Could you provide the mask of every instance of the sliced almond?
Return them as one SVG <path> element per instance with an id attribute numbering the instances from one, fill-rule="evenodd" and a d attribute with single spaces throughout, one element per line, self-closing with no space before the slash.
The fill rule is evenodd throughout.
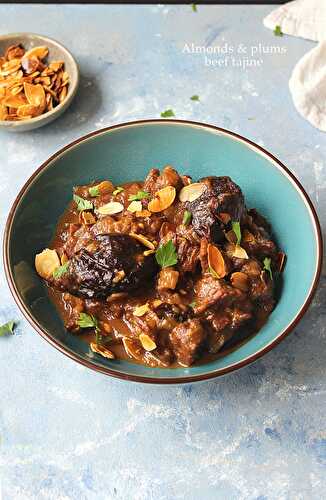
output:
<path id="1" fill-rule="evenodd" d="M 59 71 L 63 66 L 64 65 L 64 61 L 53 61 L 49 64 L 49 68 L 53 70 L 55 72 Z"/>
<path id="2" fill-rule="evenodd" d="M 155 250 L 147 250 L 143 252 L 144 257 L 145 256 L 148 256 L 155 253 Z"/>
<path id="3" fill-rule="evenodd" d="M 118 270 L 120 271 L 116 271 L 113 280 L 112 278 L 113 283 L 117 283 L 121 281 L 125 276 L 125 271 L 123 270 Z"/>
<path id="4" fill-rule="evenodd" d="M 223 256 L 221 252 L 216 246 L 212 244 L 208 244 L 207 250 L 209 267 L 216 275 L 216 277 L 220 279 L 224 277 L 227 273 L 225 261 Z"/>
<path id="5" fill-rule="evenodd" d="M 236 272 L 232 273 L 231 278 L 230 278 L 232 286 L 245 292 L 249 289 L 248 277 L 245 273 L 241 272 Z"/>
<path id="6" fill-rule="evenodd" d="M 277 266 L 276 264 L 277 270 L 280 274 L 284 269 L 286 261 L 286 254 L 282 252 L 279 252 L 277 256 Z"/>
<path id="7" fill-rule="evenodd" d="M 97 188 L 100 194 L 108 194 L 113 192 L 114 188 L 113 184 L 109 181 L 101 181 L 97 186 Z"/>
<path id="8" fill-rule="evenodd" d="M 191 202 L 195 200 L 201 196 L 206 189 L 206 185 L 203 183 L 192 183 L 182 188 L 179 194 L 179 200 L 182 202 Z"/>
<path id="9" fill-rule="evenodd" d="M 236 258 L 247 259 L 249 258 L 247 253 L 245 249 L 239 245 L 234 245 L 233 254 L 232 256 Z"/>
<path id="10" fill-rule="evenodd" d="M 44 107 L 46 103 L 46 99 L 44 89 L 42 85 L 38 84 L 34 85 L 29 83 L 24 82 L 24 89 L 25 95 L 28 101 L 31 105 L 37 106 Z"/>
<path id="11" fill-rule="evenodd" d="M 146 351 L 151 351 L 155 349 L 156 349 L 157 346 L 155 342 L 146 334 L 140 334 L 139 337 L 139 339 L 143 347 Z"/>
<path id="12" fill-rule="evenodd" d="M 5 59 L 9 60 L 23 57 L 23 56 L 25 52 L 24 48 L 19 44 L 17 44 L 15 45 L 9 46 L 6 50 L 4 55 Z"/>
<path id="13" fill-rule="evenodd" d="M 48 54 L 49 51 L 47 47 L 45 46 L 38 46 L 32 48 L 25 53 L 25 57 L 31 58 L 32 57 L 36 57 L 41 60 L 45 58 Z"/>
<path id="14" fill-rule="evenodd" d="M 17 116 L 22 117 L 33 117 L 40 113 L 39 112 L 40 108 L 38 106 L 34 106 L 30 104 L 26 104 L 21 106 L 17 109 Z"/>
<path id="15" fill-rule="evenodd" d="M 87 225 L 92 225 L 96 223 L 96 219 L 92 213 L 93 212 L 87 211 L 81 211 L 79 214 L 79 219 L 82 224 Z"/>
<path id="16" fill-rule="evenodd" d="M 166 209 L 173 204 L 176 194 L 176 189 L 172 186 L 167 186 L 160 190 L 155 193 L 155 197 L 148 204 L 148 210 L 155 213 L 160 212 Z"/>
<path id="17" fill-rule="evenodd" d="M 105 347 L 100 344 L 98 344 L 94 342 L 92 342 L 91 344 L 90 342 L 90 347 L 93 352 L 99 354 L 103 357 L 110 359 L 114 359 L 115 357 L 112 351 L 111 351 Z"/>
<path id="18" fill-rule="evenodd" d="M 7 116 L 8 116 L 7 107 L 1 104 L 0 105 L 0 120 L 6 120 Z"/>
<path id="19" fill-rule="evenodd" d="M 146 237 L 140 234 L 136 234 L 136 233 L 131 232 L 128 234 L 138 241 L 151 250 L 155 250 L 155 248 L 156 248 L 154 243 L 146 238 Z"/>
<path id="20" fill-rule="evenodd" d="M 18 108 L 23 105 L 27 104 L 27 101 L 24 95 L 23 94 L 20 94 L 16 95 L 11 95 L 2 100 L 2 104 L 9 107 L 14 108 Z"/>
<path id="21" fill-rule="evenodd" d="M 144 315 L 148 312 L 150 311 L 149 304 L 147 303 L 140 306 L 137 306 L 133 311 L 133 315 L 139 317 L 143 316 Z"/>
<path id="22" fill-rule="evenodd" d="M 140 212 L 142 209 L 142 205 L 141 201 L 132 201 L 127 208 L 128 211 L 132 213 Z"/>
<path id="23" fill-rule="evenodd" d="M 26 56 L 26 53 L 22 59 L 21 58 L 21 63 L 22 67 L 27 74 L 30 75 L 36 71 L 37 71 L 40 65 L 40 61 L 37 57 L 33 56 L 34 57 Z"/>
<path id="24" fill-rule="evenodd" d="M 135 359 L 141 361 L 143 356 L 143 349 L 139 341 L 134 339 L 126 338 L 128 337 L 123 337 L 122 340 L 123 345 L 127 355 L 130 357 Z"/>
<path id="25" fill-rule="evenodd" d="M 47 279 L 52 278 L 53 273 L 60 265 L 60 260 L 56 251 L 49 249 L 45 249 L 39 254 L 35 255 L 35 267 L 37 272 L 42 278 Z"/>
<path id="26" fill-rule="evenodd" d="M 103 215 L 113 215 L 121 212 L 124 210 L 124 206 L 121 203 L 117 202 L 110 202 L 104 205 L 103 205 L 97 209 L 97 212 Z"/>
<path id="27" fill-rule="evenodd" d="M 66 254 L 66 253 L 63 252 L 60 258 L 61 265 L 65 264 L 69 260 Z"/>
<path id="28" fill-rule="evenodd" d="M 64 102 L 62 101 L 66 98 L 67 94 L 67 86 L 64 86 L 59 93 L 59 102 Z"/>

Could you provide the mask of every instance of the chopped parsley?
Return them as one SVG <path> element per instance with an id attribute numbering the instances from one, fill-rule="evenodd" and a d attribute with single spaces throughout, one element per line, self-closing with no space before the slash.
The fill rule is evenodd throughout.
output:
<path id="1" fill-rule="evenodd" d="M 197 305 L 196 301 L 191 301 L 193 302 L 189 303 L 189 307 L 194 308 L 197 306 Z"/>
<path id="2" fill-rule="evenodd" d="M 185 225 L 189 225 L 189 224 L 191 221 L 192 217 L 192 213 L 190 211 L 186 210 L 185 211 L 183 217 L 183 221 L 181 222 Z"/>
<path id="3" fill-rule="evenodd" d="M 282 33 L 281 27 L 280 25 L 276 25 L 274 29 L 274 35 L 277 36 L 283 36 L 283 31 Z"/>
<path id="4" fill-rule="evenodd" d="M 195 101 L 199 101 L 200 99 L 198 95 L 194 95 L 190 97 L 190 100 Z"/>
<path id="5" fill-rule="evenodd" d="M 67 262 L 60 266 L 56 269 L 53 272 L 53 278 L 59 278 L 65 274 L 67 272 L 69 265 L 70 262 L 68 260 Z"/>
<path id="6" fill-rule="evenodd" d="M 236 222 L 232 221 L 232 229 L 235 234 L 237 239 L 236 244 L 236 245 L 240 245 L 241 241 L 241 231 L 240 224 L 237 220 Z"/>
<path id="7" fill-rule="evenodd" d="M 11 335 L 15 334 L 14 333 L 14 329 L 16 325 L 15 321 L 10 321 L 0 326 L 0 336 Z"/>
<path id="8" fill-rule="evenodd" d="M 79 314 L 79 318 L 77 321 L 77 325 L 81 328 L 94 328 L 95 330 L 96 339 L 96 343 L 100 343 L 101 337 L 99 333 L 100 329 L 98 325 L 98 321 L 96 317 L 92 315 L 90 315 L 86 313 L 81 313 Z"/>
<path id="9" fill-rule="evenodd" d="M 137 201 L 148 198 L 150 197 L 150 193 L 149 193 L 145 191 L 140 190 L 134 195 L 130 195 L 128 199 L 130 201 Z"/>
<path id="10" fill-rule="evenodd" d="M 73 199 L 77 205 L 78 212 L 79 211 L 89 210 L 93 209 L 93 203 L 88 200 L 85 199 L 80 197 L 80 196 L 74 194 L 73 197 Z"/>
<path id="11" fill-rule="evenodd" d="M 156 251 L 155 256 L 157 263 L 163 268 L 171 266 L 177 264 L 178 258 L 175 246 L 172 241 L 173 240 L 169 240 L 166 244 L 161 245 Z"/>
<path id="12" fill-rule="evenodd" d="M 266 257 L 263 262 L 264 266 L 264 270 L 266 270 L 270 275 L 271 280 L 273 280 L 273 276 L 271 266 L 271 258 Z"/>
<path id="13" fill-rule="evenodd" d="M 173 110 L 172 109 L 168 109 L 163 112 L 161 112 L 161 117 L 163 118 L 174 117 L 175 115 Z"/>
<path id="14" fill-rule="evenodd" d="M 96 186 L 92 186 L 88 189 L 89 193 L 90 196 L 92 197 L 96 197 L 100 195 L 99 187 L 97 184 Z"/>
<path id="15" fill-rule="evenodd" d="M 115 190 L 114 189 L 113 194 L 114 196 L 124 191 L 124 188 L 120 186 L 117 186 Z"/>

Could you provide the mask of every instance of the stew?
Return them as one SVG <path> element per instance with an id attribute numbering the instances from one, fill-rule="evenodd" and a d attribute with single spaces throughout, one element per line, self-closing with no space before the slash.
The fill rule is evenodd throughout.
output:
<path id="1" fill-rule="evenodd" d="M 280 273 L 285 261 L 285 254 L 279 251 L 271 236 L 271 229 L 266 219 L 254 209 L 247 210 L 242 190 L 228 177 L 207 176 L 194 183 L 188 175 L 181 175 L 169 165 L 160 172 L 157 168 L 150 170 L 144 182 L 132 182 L 116 187 L 108 180 L 74 188 L 72 200 L 58 224 L 52 244 L 35 258 L 36 271 L 48 283 L 50 295 L 57 306 L 67 329 L 73 334 L 83 335 L 93 352 L 110 359 L 128 359 L 154 367 L 187 366 L 213 358 L 259 330 L 274 308 Z"/>

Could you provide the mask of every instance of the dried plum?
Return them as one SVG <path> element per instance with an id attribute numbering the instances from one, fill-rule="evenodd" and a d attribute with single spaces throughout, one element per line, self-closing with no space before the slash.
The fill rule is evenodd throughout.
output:
<path id="1" fill-rule="evenodd" d="M 210 176 L 197 181 L 206 185 L 205 191 L 195 200 L 187 203 L 187 208 L 192 214 L 192 225 L 197 234 L 217 243 L 221 242 L 224 238 L 224 234 L 221 227 L 222 223 L 219 217 L 219 213 L 225 213 L 229 215 L 233 221 L 239 221 L 245 212 L 245 208 L 244 197 L 240 188 L 227 176 L 220 177 Z"/>
<path id="2" fill-rule="evenodd" d="M 127 292 L 144 287 L 144 283 L 150 283 L 157 270 L 157 266 L 153 255 L 143 256 L 144 247 L 131 236 L 123 234 L 102 234 L 95 237 L 94 242 L 96 249 L 93 253 L 84 248 L 74 255 L 70 262 L 68 270 L 61 278 L 55 281 L 55 286 L 80 297 L 103 299 L 113 293 Z"/>

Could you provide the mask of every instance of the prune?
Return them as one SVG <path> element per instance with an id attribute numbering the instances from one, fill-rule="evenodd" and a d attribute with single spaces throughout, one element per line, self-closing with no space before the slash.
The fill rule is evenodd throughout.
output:
<path id="1" fill-rule="evenodd" d="M 192 213 L 192 226 L 196 232 L 200 237 L 204 237 L 216 243 L 223 241 L 224 237 L 222 229 L 222 223 L 219 217 L 219 213 L 225 213 L 229 215 L 233 221 L 240 221 L 245 211 L 244 197 L 239 186 L 232 181 L 229 177 L 225 176 L 221 177 L 212 176 L 204 178 L 197 181 L 206 184 L 206 190 L 202 193 L 200 197 L 193 201 L 188 203 L 187 209 Z"/>
<path id="2" fill-rule="evenodd" d="M 123 234 L 103 234 L 96 236 L 93 242 L 96 250 L 91 252 L 83 248 L 72 257 L 67 272 L 60 278 L 55 281 L 54 285 L 58 288 L 69 292 L 75 295 L 86 298 L 104 299 L 112 293 L 127 292 L 144 287 L 145 284 L 150 284 L 157 271 L 157 266 L 154 255 L 143 256 L 144 247 L 131 236 Z"/>

